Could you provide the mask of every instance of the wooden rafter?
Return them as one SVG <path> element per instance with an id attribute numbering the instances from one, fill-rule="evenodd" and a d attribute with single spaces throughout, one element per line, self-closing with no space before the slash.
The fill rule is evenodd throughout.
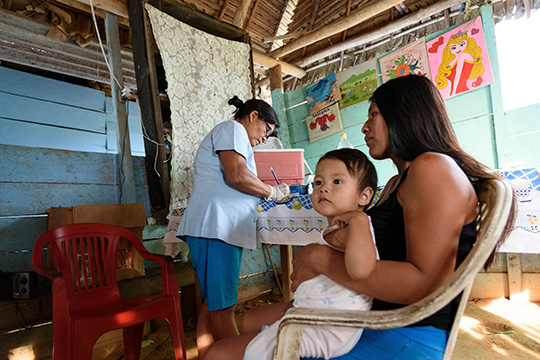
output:
<path id="1" fill-rule="evenodd" d="M 126 0 L 76 0 L 89 6 L 92 2 L 92 6 L 96 9 L 101 9 L 121 17 L 128 18 L 128 9 Z"/>
<path id="2" fill-rule="evenodd" d="M 277 36 L 280 28 L 281 23 L 282 23 L 290 0 L 285 0 L 276 26 L 275 31 L 274 29 L 273 36 L 275 37 Z"/>
<path id="3" fill-rule="evenodd" d="M 86 13 L 91 14 L 91 7 L 77 0 L 54 0 L 58 3 L 60 3 L 69 7 L 80 11 Z M 96 8 L 94 5 L 94 12 L 97 18 L 105 19 L 107 11 L 100 8 Z M 123 26 L 129 27 L 129 20 L 125 17 L 118 17 L 118 23 Z"/>
<path id="4" fill-rule="evenodd" d="M 340 58 L 339 71 L 341 71 L 343 66 L 344 55 L 344 51 L 342 50 L 340 54 Z M 351 10 L 351 4 L 352 0 L 348 0 L 347 5 L 347 9 L 346 16 L 347 18 L 350 14 Z M 345 40 L 347 35 L 348 29 L 347 29 L 343 32 L 341 41 L 343 41 Z"/>
<path id="5" fill-rule="evenodd" d="M 462 0 L 442 0 L 412 13 L 407 16 L 374 30 L 351 38 L 345 41 L 311 55 L 295 63 L 299 67 L 304 67 L 323 58 L 330 56 L 344 50 L 347 50 L 382 38 L 390 34 L 417 23 L 426 18 L 443 11 L 459 3 Z"/>
<path id="6" fill-rule="evenodd" d="M 236 11 L 233 21 L 233 25 L 238 26 L 236 27 L 242 28 L 251 2 L 251 0 L 242 0 Z"/>
<path id="7" fill-rule="evenodd" d="M 314 28 L 315 19 L 319 10 L 319 5 L 320 1 L 319 0 L 315 0 L 315 2 L 311 16 L 309 24 L 309 31 L 312 31 Z M 307 46 L 303 48 L 302 53 L 302 57 L 306 55 L 305 54 L 307 50 Z"/>
<path id="8" fill-rule="evenodd" d="M 259 53 L 253 52 L 253 62 L 271 68 L 277 65 L 281 65 L 282 71 L 287 74 L 289 74 L 297 78 L 301 78 L 305 76 L 306 72 L 302 69 L 296 66 L 290 64 Z"/>
<path id="9" fill-rule="evenodd" d="M 308 35 L 304 36 L 270 53 L 269 55 L 276 58 L 280 58 L 290 53 L 309 45 L 326 38 L 341 32 L 358 24 L 400 3 L 403 0 L 380 0 L 380 1 L 369 3 L 353 12 L 351 14 L 348 18 L 341 18 L 322 28 L 316 30 Z"/>
<path id="10" fill-rule="evenodd" d="M 250 15 L 244 28 L 246 30 L 248 29 L 254 16 L 258 5 L 260 0 L 255 0 L 255 2 L 252 8 Z"/>
<path id="11" fill-rule="evenodd" d="M 222 7 L 220 12 L 218 16 L 218 19 L 222 19 L 225 13 L 227 7 L 229 3 L 229 0 L 225 0 Z"/>

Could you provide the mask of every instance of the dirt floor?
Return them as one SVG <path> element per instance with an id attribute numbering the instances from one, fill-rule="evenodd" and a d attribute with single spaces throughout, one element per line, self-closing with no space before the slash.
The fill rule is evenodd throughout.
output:
<path id="1" fill-rule="evenodd" d="M 540 359 L 540 302 L 533 303 L 527 302 L 514 302 L 504 299 L 474 300 L 469 302 L 462 320 L 453 359 L 464 360 L 489 360 L 508 359 L 512 360 L 523 359 Z"/>
<path id="2" fill-rule="evenodd" d="M 456 360 L 496 360 L 501 359 L 518 360 L 540 360 L 540 302 L 535 303 L 523 302 L 511 302 L 506 299 L 485 299 L 470 301 L 462 320 L 459 334 L 453 357 Z M 281 297 L 269 294 L 264 294 L 256 298 L 245 301 L 237 305 L 236 315 L 239 322 L 245 312 L 252 308 L 279 301 Z M 151 351 L 146 351 L 142 354 L 141 359 L 174 359 L 170 339 L 162 342 Z M 197 354 L 194 327 L 186 329 L 187 360 L 197 360 Z M 149 337 L 156 336 L 152 333 Z"/>

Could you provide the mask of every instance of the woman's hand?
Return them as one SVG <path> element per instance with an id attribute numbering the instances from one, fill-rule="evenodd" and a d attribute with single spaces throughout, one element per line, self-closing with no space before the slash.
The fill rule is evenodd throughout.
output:
<path id="1" fill-rule="evenodd" d="M 292 290 L 295 291 L 302 282 L 313 278 L 319 275 L 327 264 L 326 264 L 330 258 L 328 251 L 333 251 L 330 247 L 318 244 L 311 244 L 302 248 L 295 253 L 294 258 L 292 262 L 293 266 L 293 271 L 291 275 L 292 285 Z"/>

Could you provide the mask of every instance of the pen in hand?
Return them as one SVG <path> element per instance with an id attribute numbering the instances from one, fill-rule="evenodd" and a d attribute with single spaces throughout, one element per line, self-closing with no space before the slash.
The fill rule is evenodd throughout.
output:
<path id="1" fill-rule="evenodd" d="M 281 184 L 280 183 L 272 167 L 270 167 L 270 169 L 277 184 Z"/>

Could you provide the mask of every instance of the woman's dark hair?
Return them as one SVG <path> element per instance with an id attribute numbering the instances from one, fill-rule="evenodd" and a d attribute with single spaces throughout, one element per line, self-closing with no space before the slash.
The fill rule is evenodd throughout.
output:
<path id="1" fill-rule="evenodd" d="M 323 160 L 330 159 L 341 160 L 345 165 L 350 174 L 358 179 L 358 183 L 359 191 L 361 191 L 367 187 L 369 187 L 376 191 L 378 182 L 376 169 L 373 164 L 362 151 L 348 148 L 342 148 L 344 149 L 333 150 L 328 152 L 319 159 L 318 164 Z"/>
<path id="2" fill-rule="evenodd" d="M 426 76 L 410 75 L 391 80 L 379 87 L 372 96 L 372 101 L 376 103 L 379 110 L 386 123 L 391 151 L 399 158 L 405 161 L 411 161 L 423 153 L 428 152 L 443 153 L 453 158 L 469 176 L 480 179 L 495 178 L 496 176 L 485 166 L 464 151 L 458 141 L 447 113 L 444 101 L 435 85 Z"/>
<path id="3" fill-rule="evenodd" d="M 461 148 L 448 116 L 443 98 L 431 80 L 423 76 L 409 75 L 391 80 L 380 86 L 374 93 L 371 99 L 377 106 L 387 125 L 390 149 L 397 157 L 405 161 L 411 161 L 423 153 L 428 152 L 444 153 L 454 159 L 474 183 L 478 180 L 500 178 L 487 167 L 468 154 Z M 507 231 L 512 228 L 515 215 L 511 215 L 507 223 Z"/>
<path id="4" fill-rule="evenodd" d="M 262 100 L 256 99 L 251 99 L 244 102 L 236 96 L 232 97 L 234 98 L 229 99 L 228 104 L 233 105 L 238 109 L 234 113 L 235 119 L 242 119 L 247 116 L 253 111 L 257 111 L 260 119 L 269 123 L 274 124 L 277 129 L 280 125 L 279 120 L 275 111 L 269 104 Z"/>

